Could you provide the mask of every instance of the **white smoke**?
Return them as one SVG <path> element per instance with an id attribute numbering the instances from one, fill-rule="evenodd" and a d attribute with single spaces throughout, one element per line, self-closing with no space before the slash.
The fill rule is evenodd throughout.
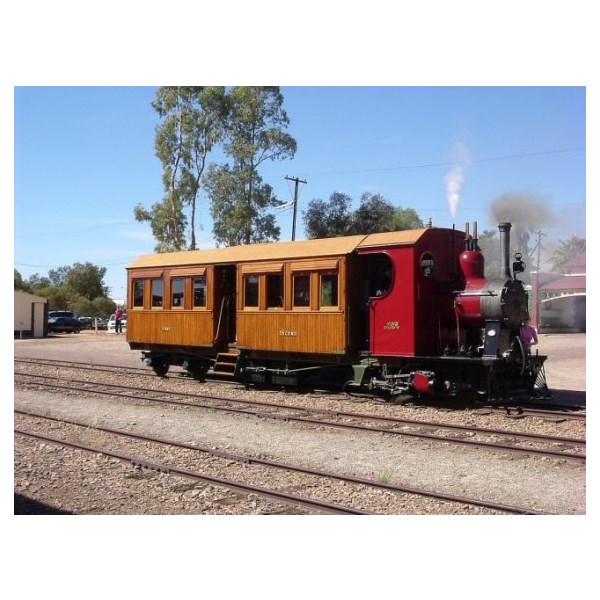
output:
<path id="1" fill-rule="evenodd" d="M 452 218 L 456 217 L 460 201 L 460 193 L 464 180 L 464 174 L 466 169 L 470 166 L 471 162 L 468 150 L 465 144 L 461 142 L 457 142 L 453 148 L 453 164 L 449 172 L 445 175 L 444 180 L 446 190 L 446 194 Z"/>

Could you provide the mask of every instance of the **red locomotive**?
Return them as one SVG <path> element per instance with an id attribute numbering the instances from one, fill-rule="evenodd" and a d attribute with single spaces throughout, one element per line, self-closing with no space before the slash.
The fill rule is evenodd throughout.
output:
<path id="1" fill-rule="evenodd" d="M 128 316 L 127 339 L 132 349 L 142 350 L 142 358 L 159 375 L 165 375 L 170 365 L 180 365 L 192 376 L 201 380 L 208 374 L 225 376 L 249 383 L 279 385 L 342 385 L 348 390 L 367 389 L 392 396 L 403 395 L 456 397 L 470 394 L 493 402 L 547 392 L 543 367 L 546 356 L 526 354 L 518 333 L 528 307 L 527 293 L 517 274 L 525 269 L 519 255 L 509 268 L 510 223 L 499 224 L 502 266 L 496 277 L 485 276 L 483 256 L 478 247 L 476 223 L 473 232 L 431 227 L 415 230 L 305 241 L 262 244 L 208 250 L 157 254 L 141 257 L 128 267 Z"/>

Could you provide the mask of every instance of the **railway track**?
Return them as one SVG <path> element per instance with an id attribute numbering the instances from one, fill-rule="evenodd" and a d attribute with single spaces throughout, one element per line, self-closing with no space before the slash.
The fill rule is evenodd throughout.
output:
<path id="1" fill-rule="evenodd" d="M 513 416 L 543 416 L 563 419 L 586 420 L 585 410 L 581 407 L 572 406 L 566 407 L 557 404 L 555 409 L 536 407 L 537 406 L 519 405 L 494 406 L 490 405 L 483 407 L 492 411 Z M 115 365 L 98 363 L 49 359 L 28 358 L 14 358 L 15 364 L 38 366 L 47 366 L 55 368 L 74 369 L 85 371 L 115 373 Z M 121 375 L 125 374 L 150 378 L 155 380 L 158 376 L 146 367 L 133 367 L 120 365 L 117 370 Z M 377 401 L 374 396 L 342 393 L 335 390 L 320 390 L 321 395 L 325 393 L 331 398 L 355 398 L 359 397 L 363 400 Z M 225 380 L 217 377 L 213 378 L 209 378 L 211 383 L 225 387 L 235 386 L 241 388 L 247 387 L 243 384 L 235 381 Z M 184 370 L 173 370 L 164 378 L 180 380 L 190 378 Z M 397 403 L 392 401 L 383 403 L 393 406 Z M 195 381 L 194 386 L 199 384 Z"/>
<path id="2" fill-rule="evenodd" d="M 68 421 L 80 421 L 80 437 L 85 437 L 98 425 L 153 437 L 160 434 L 168 441 L 192 442 L 196 447 L 207 433 L 213 442 L 204 448 L 209 459 L 230 461 L 256 472 L 254 459 L 282 464 L 282 468 L 268 467 L 282 479 L 317 476 L 283 468 L 286 464 L 320 472 L 318 481 L 273 488 L 311 497 L 316 489 L 324 492 L 323 501 L 371 514 L 524 514 L 568 514 L 582 502 L 566 490 L 579 489 L 585 469 L 585 422 L 502 410 L 407 406 L 376 401 L 356 403 L 342 394 L 316 390 L 304 393 L 197 382 L 174 371 L 167 378 L 158 378 L 144 368 L 126 368 L 69 361 L 42 361 L 27 359 L 15 361 L 15 390 L 22 390 L 15 408 Z M 236 492 L 220 486 L 223 506 L 215 509 L 216 514 L 302 514 L 329 511 L 270 499 L 264 492 L 256 508 L 248 498 L 260 496 L 257 492 Z M 133 451 L 122 452 L 138 463 L 135 472 L 162 487 L 154 465 L 169 466 L 171 461 Z M 565 491 L 533 491 L 531 474 L 549 469 Z M 182 502 L 162 504 L 149 514 L 189 514 L 190 507 L 198 504 Z M 25 475 L 35 460 L 27 459 L 23 476 L 15 465 L 15 481 L 43 480 L 55 467 L 42 468 L 37 476 Z M 172 485 L 204 498 L 204 487 L 214 484 L 189 482 Z M 15 444 L 26 444 L 23 456 L 40 454 L 36 443 L 16 433 Z M 249 484 L 269 491 L 273 477 L 266 471 Z M 56 437 L 53 432 L 18 424 L 23 431 Z M 338 480 L 334 487 L 325 476 L 355 477 L 356 483 Z M 434 465 L 446 456 L 450 459 L 448 472 Z M 354 490 L 354 500 L 342 500 L 344 486 Z M 236 483 L 235 475 L 212 473 L 216 477 Z M 385 484 L 366 493 L 367 482 Z M 107 501 L 106 515 L 120 510 Z M 63 451 L 57 450 L 50 454 L 50 466 Z M 36 402 L 36 390 L 54 392 L 40 395 L 43 400 Z M 204 470 L 190 466 L 188 470 L 203 474 Z M 123 486 L 109 478 L 107 486 Z M 188 437 L 179 438 L 180 432 L 189 430 Z M 266 443 L 269 435 L 282 436 Z M 49 460 L 42 449 L 40 461 Z M 50 503 L 52 507 L 63 508 L 67 505 Z M 81 477 L 88 467 L 78 467 Z M 353 455 L 360 459 L 355 470 Z M 292 442 L 294 452 L 285 450 Z M 154 502 L 152 493 L 147 504 Z"/>
<path id="3" fill-rule="evenodd" d="M 101 445 L 89 445 L 72 441 L 64 434 L 59 438 L 15 427 L 15 434 L 64 447 L 68 447 L 112 457 L 137 467 L 202 481 L 245 494 L 253 493 L 274 501 L 329 514 L 376 514 L 351 506 L 344 506 L 313 497 L 303 496 L 285 490 L 253 485 L 239 479 L 219 477 L 180 466 L 172 462 L 158 462 L 148 455 L 148 444 L 181 449 L 221 460 L 254 467 L 290 471 L 310 478 L 304 481 L 295 480 L 293 485 L 313 490 L 330 490 L 331 486 L 338 485 L 347 486 L 343 493 L 350 498 L 373 491 L 414 496 L 423 496 L 441 501 L 474 506 L 489 510 L 493 514 L 501 513 L 512 514 L 546 514 L 528 507 L 513 506 L 469 497 L 440 493 L 430 490 L 391 484 L 357 477 L 345 476 L 338 473 L 307 468 L 285 462 L 266 460 L 259 457 L 219 451 L 209 448 L 113 428 L 102 427 L 85 422 L 49 417 L 44 415 L 15 410 L 15 414 L 27 419 L 51 421 L 56 424 L 82 428 L 87 432 L 91 429 L 102 434 L 144 444 L 144 448 L 132 450 L 135 454 L 126 453 L 116 449 L 105 437 Z M 315 486 L 315 478 L 320 479 Z"/>
<path id="4" fill-rule="evenodd" d="M 416 438 L 429 441 L 449 443 L 495 451 L 517 453 L 585 462 L 585 439 L 527 433 L 511 430 L 495 429 L 446 423 L 342 411 L 334 411 L 298 405 L 289 406 L 285 404 L 185 392 L 163 391 L 136 386 L 72 379 L 67 384 L 63 377 L 22 373 L 15 373 L 15 377 L 20 378 L 22 383 L 27 382 L 49 389 L 118 397 L 136 401 L 166 404 L 246 415 L 264 419 L 269 419 L 364 432 Z"/>

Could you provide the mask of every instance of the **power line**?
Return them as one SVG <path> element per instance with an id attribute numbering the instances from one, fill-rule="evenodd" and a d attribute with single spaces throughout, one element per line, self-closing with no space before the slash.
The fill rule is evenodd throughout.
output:
<path id="1" fill-rule="evenodd" d="M 379 172 L 385 172 L 443 167 L 455 166 L 455 162 L 451 161 L 437 162 L 412 165 L 403 165 L 392 167 L 385 167 L 369 169 L 348 170 L 316 172 L 309 172 L 308 174 L 314 176 L 325 175 L 348 174 L 353 174 Z M 584 151 L 586 146 L 579 147 L 520 154 L 516 154 L 493 157 L 486 157 L 478 159 L 471 159 L 469 163 L 480 163 L 515 159 L 530 158 L 568 153 L 573 152 Z"/>

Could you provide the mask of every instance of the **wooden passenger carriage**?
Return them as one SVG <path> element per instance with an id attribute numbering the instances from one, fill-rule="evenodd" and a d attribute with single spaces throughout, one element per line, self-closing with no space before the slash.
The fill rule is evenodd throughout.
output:
<path id="1" fill-rule="evenodd" d="M 127 339 L 131 348 L 146 351 L 156 367 L 162 360 L 168 364 L 195 364 L 197 372 L 205 370 L 218 354 L 230 351 L 241 352 L 247 358 L 286 363 L 353 364 L 363 355 L 374 352 L 390 355 L 410 355 L 433 348 L 420 347 L 416 334 L 416 323 L 427 329 L 440 328 L 439 307 L 430 303 L 438 301 L 435 294 L 425 297 L 424 289 L 441 281 L 448 290 L 456 283 L 456 255 L 460 248 L 462 236 L 454 230 L 428 228 L 416 230 L 294 242 L 259 244 L 226 248 L 147 255 L 128 266 L 128 316 Z M 393 278 L 387 290 L 375 290 L 376 283 L 386 265 L 391 268 Z M 437 267 L 428 272 L 424 264 L 437 261 Z M 444 328 L 453 315 L 444 314 Z"/>

